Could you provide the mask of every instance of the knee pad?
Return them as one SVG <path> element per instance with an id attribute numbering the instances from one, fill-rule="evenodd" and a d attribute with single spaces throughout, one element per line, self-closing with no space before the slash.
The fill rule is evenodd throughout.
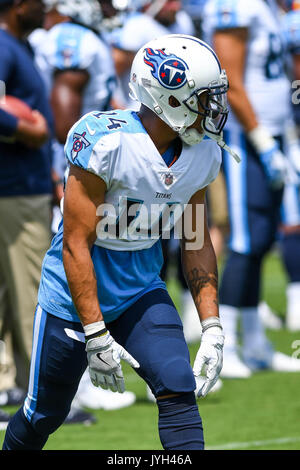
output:
<path id="1" fill-rule="evenodd" d="M 168 393 L 184 393 L 193 392 L 196 387 L 195 379 L 193 373 L 190 363 L 185 359 L 181 357 L 177 357 L 165 362 L 161 367 L 159 380 L 160 384 L 159 388 L 155 392 L 156 396 L 162 395 Z"/>

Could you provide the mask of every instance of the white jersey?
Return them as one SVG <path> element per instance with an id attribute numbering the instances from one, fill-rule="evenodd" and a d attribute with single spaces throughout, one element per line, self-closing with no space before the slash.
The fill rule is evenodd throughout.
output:
<path id="1" fill-rule="evenodd" d="M 203 23 L 204 39 L 213 45 L 213 35 L 216 30 L 223 30 L 229 28 L 247 28 L 249 35 L 245 67 L 244 84 L 251 103 L 259 121 L 263 125 L 274 135 L 283 134 L 284 124 L 290 113 L 290 84 L 284 71 L 284 43 L 282 39 L 279 12 L 274 0 L 222 0 L 208 0 L 203 12 Z M 233 125 L 234 117 L 231 113 L 227 126 Z"/>
<path id="2" fill-rule="evenodd" d="M 110 220 L 112 226 L 119 228 L 114 232 L 107 232 L 107 226 L 103 223 L 98 225 L 96 245 L 108 249 L 122 251 L 141 250 L 151 248 L 158 241 L 157 232 L 152 230 L 170 207 L 175 204 L 181 209 L 187 204 L 194 193 L 210 184 L 217 176 L 221 162 L 221 151 L 214 141 L 207 139 L 194 146 L 188 146 L 184 144 L 179 158 L 172 166 L 168 167 L 135 112 L 115 110 L 110 112 L 92 112 L 85 116 L 70 130 L 65 148 L 66 156 L 69 162 L 95 174 L 103 179 L 107 185 L 105 213 L 97 213 L 106 217 L 102 221 Z M 169 220 L 164 222 L 173 224 L 176 220 L 176 214 L 172 213 Z M 133 235 L 139 225 L 139 235 L 137 240 Z M 121 218 L 127 230 L 120 229 Z M 130 205 L 135 212 L 130 213 Z M 124 210 L 127 216 L 123 219 Z"/>
<path id="3" fill-rule="evenodd" d="M 108 109 L 111 96 L 114 89 L 116 80 L 115 75 L 115 71 L 110 49 L 94 32 L 87 28 L 73 23 L 65 22 L 56 25 L 43 35 L 40 45 L 35 43 L 36 56 L 37 64 L 48 86 L 49 92 L 52 88 L 54 75 L 56 71 L 79 70 L 83 70 L 88 72 L 89 76 L 89 81 L 83 93 L 83 100 L 81 116 L 95 109 Z"/>
<path id="4" fill-rule="evenodd" d="M 194 28 L 192 20 L 187 13 L 183 11 L 179 11 L 176 15 L 176 20 L 174 24 L 168 27 L 166 27 L 149 15 L 145 13 L 135 13 L 128 16 L 122 28 L 120 28 L 114 36 L 113 42 L 113 46 L 125 51 L 136 52 L 144 45 L 151 40 L 168 34 L 181 34 L 194 35 Z M 130 80 L 130 71 L 128 70 L 120 79 L 120 87 L 121 85 L 120 97 L 124 102 L 124 106 L 128 108 L 135 109 L 139 108 L 139 105 L 128 97 L 129 89 L 128 84 Z"/>

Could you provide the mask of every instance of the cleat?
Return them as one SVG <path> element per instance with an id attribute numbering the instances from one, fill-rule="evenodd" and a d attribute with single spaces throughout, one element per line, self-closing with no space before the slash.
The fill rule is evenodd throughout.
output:
<path id="1" fill-rule="evenodd" d="M 24 400 L 26 397 L 26 393 L 23 389 L 15 387 L 10 389 L 4 390 L 0 392 L 0 406 L 15 406 L 23 404 Z"/>
<path id="2" fill-rule="evenodd" d="M 287 305 L 286 322 L 286 326 L 288 330 L 293 332 L 300 331 L 300 282 L 295 282 L 289 284 L 286 291 L 287 297 Z"/>
<path id="3" fill-rule="evenodd" d="M 216 383 L 209 392 L 208 394 L 217 392 L 218 391 L 223 387 L 223 383 L 221 379 L 218 379 Z"/>
<path id="4" fill-rule="evenodd" d="M 300 359 L 295 358 L 287 355 L 280 352 L 274 352 L 271 363 L 270 368 L 275 371 L 280 372 L 300 372 Z"/>
<path id="5" fill-rule="evenodd" d="M 279 330 L 283 327 L 283 323 L 279 316 L 275 314 L 267 304 L 266 302 L 261 302 L 258 307 L 258 313 L 261 320 L 264 326 L 269 329 L 274 330 Z"/>
<path id="6" fill-rule="evenodd" d="M 196 399 L 199 399 L 204 397 L 199 397 L 197 396 L 199 389 L 203 386 L 205 379 L 204 375 L 199 377 L 195 377 L 196 385 L 195 393 Z M 207 395 L 214 393 L 218 391 L 222 388 L 223 384 L 223 383 L 219 377 L 217 381 L 215 384 L 209 391 Z"/>
<path id="7" fill-rule="evenodd" d="M 91 414 L 76 406 L 72 405 L 68 415 L 64 422 L 64 424 L 79 424 L 77 423 L 83 424 L 87 426 L 96 423 L 97 420 L 96 417 Z"/>
<path id="8" fill-rule="evenodd" d="M 0 410 L 0 431 L 6 430 L 8 423 L 11 417 L 10 415 L 1 409 Z"/>
<path id="9" fill-rule="evenodd" d="M 237 353 L 233 351 L 228 352 L 224 351 L 223 360 L 223 366 L 219 377 L 226 378 L 246 378 L 250 377 L 252 373 L 250 369 L 239 357 Z"/>
<path id="10" fill-rule="evenodd" d="M 300 331 L 300 316 L 299 312 L 292 312 L 294 313 L 289 312 L 287 315 L 286 320 L 286 326 L 289 331 L 293 332 Z"/>
<path id="11" fill-rule="evenodd" d="M 267 369 L 279 372 L 300 372 L 300 360 L 277 351 L 273 351 L 268 347 L 263 353 L 250 355 L 244 356 L 245 362 L 250 369 L 254 371 L 257 370 L 263 370 Z"/>
<path id="12" fill-rule="evenodd" d="M 125 391 L 124 393 L 114 392 L 109 390 L 105 390 L 100 387 L 96 387 L 91 383 L 88 372 L 86 371 L 83 376 L 79 385 L 78 390 L 75 396 L 75 401 L 78 406 L 85 407 L 92 409 L 116 410 L 130 406 L 135 403 L 136 397 L 134 393 L 130 391 Z"/>

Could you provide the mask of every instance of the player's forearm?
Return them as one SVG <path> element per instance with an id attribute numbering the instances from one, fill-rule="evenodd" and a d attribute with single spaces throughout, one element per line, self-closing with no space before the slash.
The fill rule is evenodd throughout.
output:
<path id="1" fill-rule="evenodd" d="M 245 132 L 249 132 L 258 126 L 258 123 L 255 112 L 249 99 L 245 89 L 243 85 L 239 84 L 236 85 L 232 84 L 228 93 L 228 100 L 232 110 L 234 112 L 235 116 L 245 131 Z"/>
<path id="2" fill-rule="evenodd" d="M 75 246 L 70 242 L 64 240 L 63 255 L 63 261 L 65 270 L 72 299 L 82 324 L 85 325 L 103 320 L 103 315 L 102 315 L 98 299 L 97 282 L 93 262 L 90 255 L 90 251 L 88 245 L 84 246 Z"/>
<path id="3" fill-rule="evenodd" d="M 55 132 L 57 140 L 62 144 L 64 144 L 66 140 L 69 130 L 80 117 L 82 106 L 82 98 L 80 94 L 65 86 L 61 86 L 53 89 L 51 99 L 51 103 L 54 114 L 55 122 Z"/>
<path id="4" fill-rule="evenodd" d="M 74 124 L 80 117 L 81 101 L 76 103 L 65 108 L 63 112 L 59 113 L 58 110 L 55 115 L 55 135 L 59 143 L 65 144 L 67 137 L 69 131 Z M 59 119 L 58 117 L 59 114 Z M 57 120 L 56 118 L 57 115 Z"/>
<path id="5" fill-rule="evenodd" d="M 185 278 L 193 298 L 201 321 L 209 317 L 215 316 L 219 316 L 218 299 L 218 274 L 216 256 L 210 241 L 204 244 L 204 247 L 200 250 L 195 251 L 182 249 L 182 265 Z"/>

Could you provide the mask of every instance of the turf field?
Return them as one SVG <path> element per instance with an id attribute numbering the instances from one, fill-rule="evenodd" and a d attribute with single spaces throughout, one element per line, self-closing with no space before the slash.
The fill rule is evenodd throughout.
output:
<path id="1" fill-rule="evenodd" d="M 198 402 L 204 425 L 206 445 L 206 449 L 243 450 L 300 450 L 300 403 L 299 396 L 300 374 L 267 372 L 258 372 L 248 380 L 223 380 L 223 388 Z M 125 364 L 124 369 L 126 379 L 127 389 L 136 393 L 137 402 L 131 407 L 115 411 L 93 411 L 99 421 L 92 426 L 74 425 L 63 425 L 48 441 L 45 450 L 94 450 L 98 449 L 115 450 L 162 450 L 157 431 L 157 413 L 155 405 L 147 400 L 145 386 L 141 379 Z M 270 306 L 284 317 L 285 307 L 285 288 L 286 280 L 277 254 L 273 253 L 266 261 L 264 267 L 264 277 L 263 296 Z M 268 331 L 268 335 L 275 345 L 277 349 L 290 355 L 296 350 L 291 346 L 295 340 L 299 340 L 298 350 L 300 347 L 300 333 L 291 333 L 284 329 L 278 332 Z M 169 288 L 175 303 L 179 302 L 177 283 L 172 279 Z M 190 348 L 192 361 L 197 351 L 198 344 Z M 0 432 L 0 444 L 2 445 L 4 432 Z M 16 409 L 6 407 L 8 412 Z"/>

